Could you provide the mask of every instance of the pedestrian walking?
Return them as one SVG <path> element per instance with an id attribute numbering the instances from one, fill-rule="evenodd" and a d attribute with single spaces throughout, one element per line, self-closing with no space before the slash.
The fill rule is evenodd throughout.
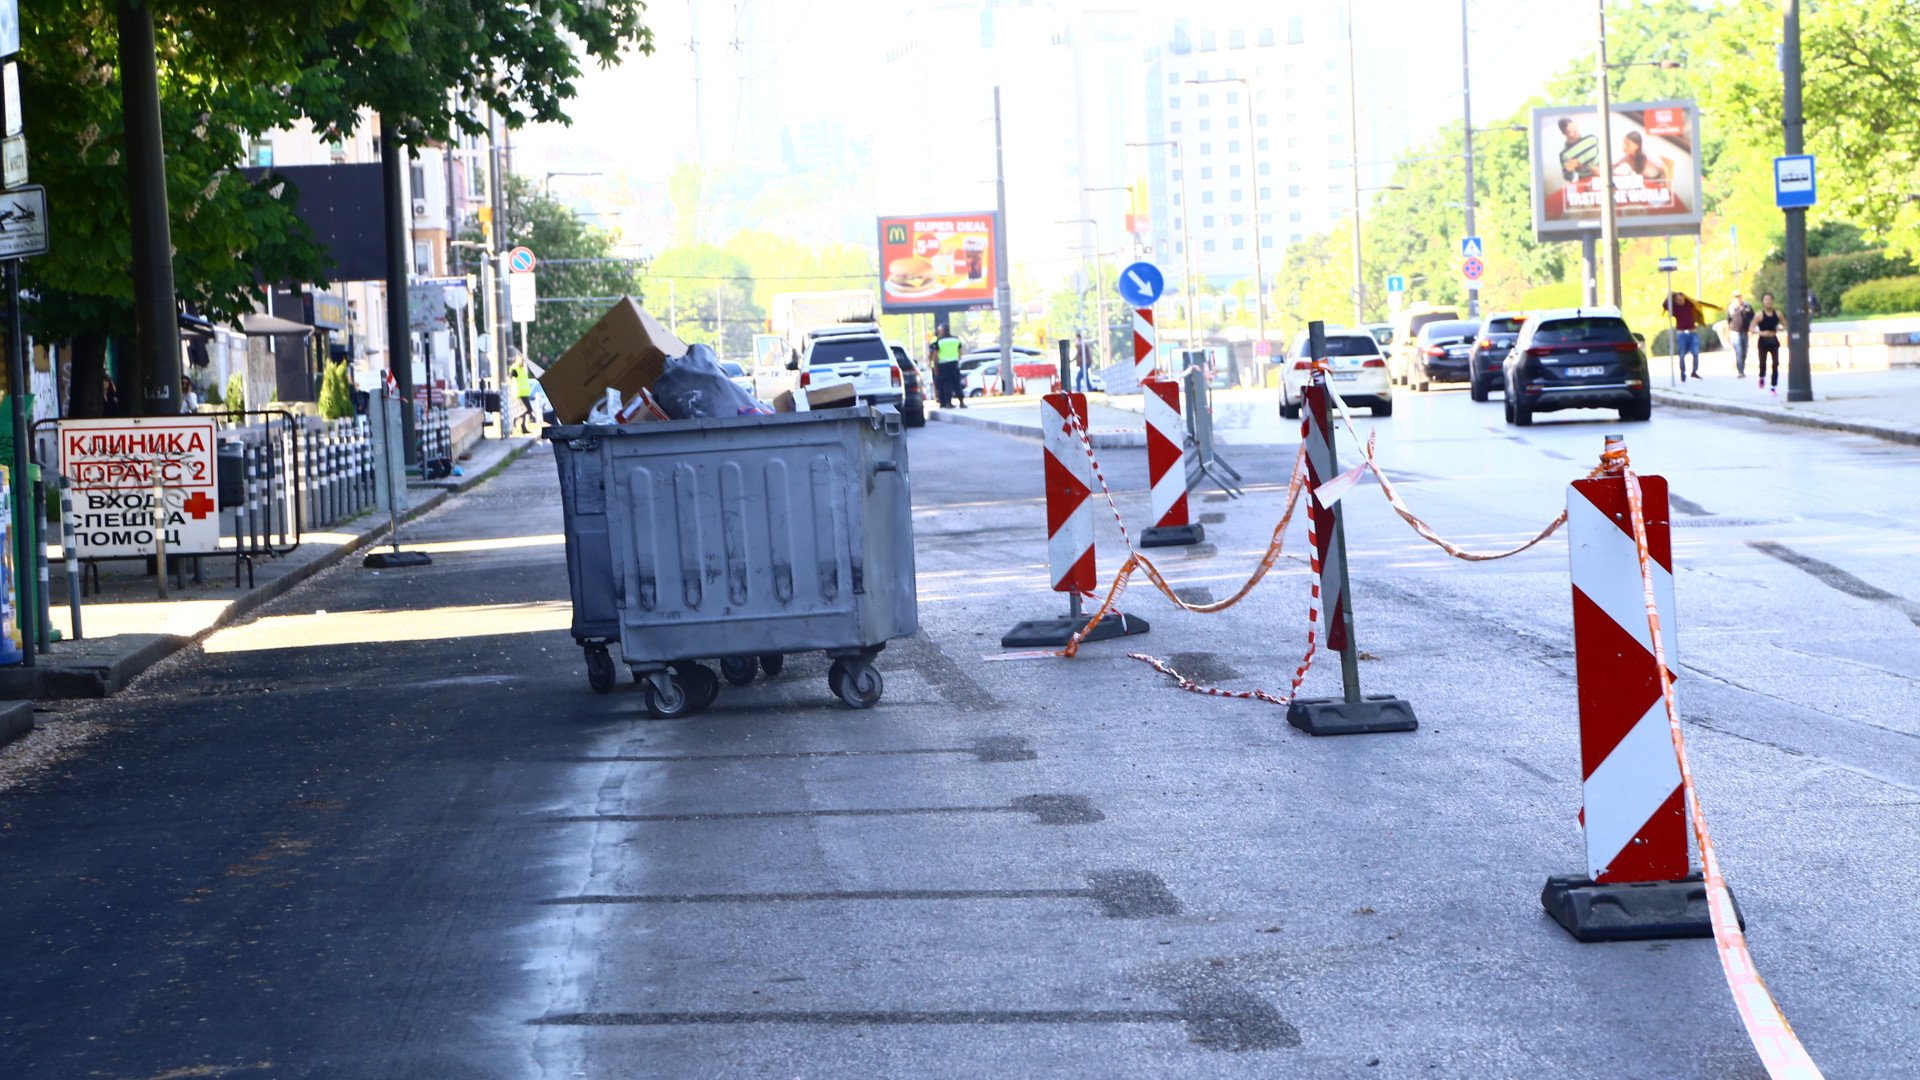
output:
<path id="1" fill-rule="evenodd" d="M 1747 304 L 1740 293 L 1736 292 L 1732 295 L 1727 311 L 1726 324 L 1736 366 L 1736 377 L 1744 377 L 1749 338 L 1755 318 L 1755 312 L 1751 305 Z"/>
<path id="2" fill-rule="evenodd" d="M 1679 375 L 1683 382 L 1688 376 L 1688 353 L 1692 355 L 1692 376 L 1699 379 L 1699 338 L 1697 329 L 1701 316 L 1700 306 L 1684 293 L 1673 291 L 1663 302 L 1663 309 L 1672 316 L 1674 332 L 1671 352 L 1679 359 Z"/>
<path id="3" fill-rule="evenodd" d="M 524 357 L 516 358 L 508 373 L 514 395 L 519 405 L 514 424 L 515 433 L 537 426 L 534 404 L 534 378 L 529 372 L 529 364 Z"/>
<path id="4" fill-rule="evenodd" d="M 1083 334 L 1076 333 L 1075 339 L 1074 356 L 1076 372 L 1077 390 L 1083 393 L 1088 391 L 1090 387 L 1090 354 Z"/>
<path id="5" fill-rule="evenodd" d="M 1772 361 L 1771 390 L 1776 395 L 1779 373 L 1780 335 L 1787 327 L 1784 315 L 1774 308 L 1774 297 L 1770 292 L 1762 296 L 1762 307 L 1754 326 L 1758 342 L 1757 386 L 1768 387 L 1768 362 Z"/>
<path id="6" fill-rule="evenodd" d="M 181 414 L 192 414 L 197 413 L 200 405 L 200 399 L 190 379 L 182 375 L 181 382 Z"/>
<path id="7" fill-rule="evenodd" d="M 959 360 L 963 349 L 960 340 L 952 334 L 950 326 L 942 326 L 936 341 L 938 368 L 937 377 L 941 390 L 940 396 L 942 407 L 951 407 L 949 401 L 957 401 L 958 407 L 963 409 L 967 407 L 961 378 Z"/>

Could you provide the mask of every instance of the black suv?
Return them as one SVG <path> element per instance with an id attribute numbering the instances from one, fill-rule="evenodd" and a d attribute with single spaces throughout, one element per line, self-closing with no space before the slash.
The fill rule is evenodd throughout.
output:
<path id="1" fill-rule="evenodd" d="M 926 424 L 925 401 L 925 380 L 921 369 L 904 347 L 889 340 L 888 347 L 901 372 L 903 381 L 903 401 L 900 409 L 904 424 L 908 427 L 922 427 Z"/>
<path id="2" fill-rule="evenodd" d="M 1616 309 L 1574 309 L 1531 313 L 1503 366 L 1507 421 L 1518 426 L 1531 425 L 1535 413 L 1571 408 L 1616 408 L 1624 421 L 1646 421 L 1652 415 L 1647 361 L 1640 344 Z"/>
<path id="3" fill-rule="evenodd" d="M 1523 313 L 1511 312 L 1491 315 L 1484 320 L 1480 335 L 1474 345 L 1470 391 L 1472 399 L 1477 402 L 1489 401 L 1491 392 L 1503 386 L 1502 366 L 1506 357 L 1516 342 L 1527 318 Z"/>
<path id="4" fill-rule="evenodd" d="M 1471 360 L 1474 343 L 1480 329 L 1478 320 L 1444 320 L 1426 323 L 1418 332 L 1407 376 L 1408 386 L 1417 391 L 1429 391 L 1435 382 L 1469 382 L 1471 375 Z"/>

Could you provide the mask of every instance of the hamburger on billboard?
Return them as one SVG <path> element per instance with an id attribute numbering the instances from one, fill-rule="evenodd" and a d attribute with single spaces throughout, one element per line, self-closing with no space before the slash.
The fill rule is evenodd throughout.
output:
<path id="1" fill-rule="evenodd" d="M 892 314 L 992 309 L 994 304 L 996 256 L 999 239 L 996 213 L 988 212 L 881 217 L 879 223 L 882 312 Z"/>
<path id="2" fill-rule="evenodd" d="M 1535 108 L 1532 116 L 1533 205 L 1537 240 L 1571 240 L 1600 231 L 1604 193 L 1601 169 L 1607 169 L 1613 176 L 1616 226 L 1620 236 L 1697 234 L 1702 218 L 1698 112 L 1690 100 L 1643 103 L 1616 103 L 1613 107 L 1610 148 L 1600 146 L 1599 109 L 1589 106 Z"/>

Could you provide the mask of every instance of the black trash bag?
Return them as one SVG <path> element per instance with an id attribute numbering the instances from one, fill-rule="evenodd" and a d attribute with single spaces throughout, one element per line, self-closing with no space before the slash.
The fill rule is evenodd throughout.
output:
<path id="1" fill-rule="evenodd" d="M 732 416 L 771 413 L 771 409 L 735 385 L 719 366 L 712 348 L 701 344 L 692 345 L 685 356 L 667 359 L 662 374 L 652 383 L 651 392 L 660 409 L 671 419 Z"/>

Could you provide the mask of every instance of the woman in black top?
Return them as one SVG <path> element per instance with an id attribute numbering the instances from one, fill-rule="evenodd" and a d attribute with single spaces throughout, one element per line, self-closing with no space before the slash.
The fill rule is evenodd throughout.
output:
<path id="1" fill-rule="evenodd" d="M 1768 360 L 1772 360 L 1772 392 L 1777 394 L 1779 370 L 1780 334 L 1786 327 L 1783 315 L 1775 309 L 1772 293 L 1763 295 L 1762 311 L 1754 323 L 1758 346 L 1758 386 L 1768 386 Z"/>

